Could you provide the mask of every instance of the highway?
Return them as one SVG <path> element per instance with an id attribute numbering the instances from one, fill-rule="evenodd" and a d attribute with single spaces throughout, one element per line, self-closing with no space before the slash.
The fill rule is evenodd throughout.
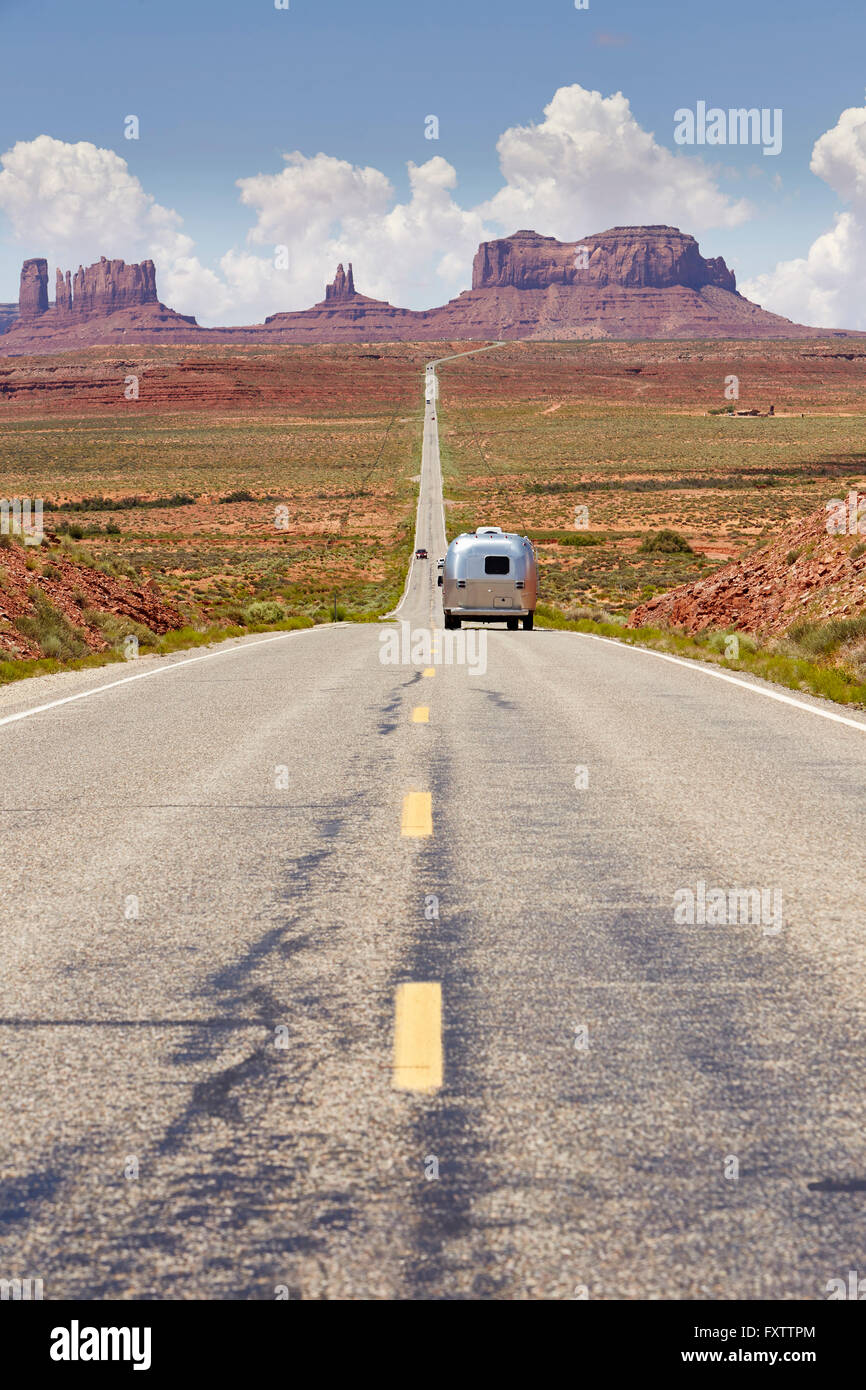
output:
<path id="1" fill-rule="evenodd" d="M 780 700 L 758 680 L 724 681 L 693 665 L 575 633 L 487 629 L 486 664 L 383 663 L 384 635 L 443 625 L 435 567 L 445 541 L 436 419 L 426 407 L 416 538 L 431 558 L 414 562 L 394 620 L 247 638 L 198 652 L 16 683 L 0 689 L 3 854 L 0 899 L 0 1275 L 43 1279 L 45 1299 L 825 1299 L 828 1280 L 866 1273 L 864 809 L 866 717 L 809 697 Z M 744 922 L 729 902 L 738 889 L 757 891 L 760 914 Z"/>

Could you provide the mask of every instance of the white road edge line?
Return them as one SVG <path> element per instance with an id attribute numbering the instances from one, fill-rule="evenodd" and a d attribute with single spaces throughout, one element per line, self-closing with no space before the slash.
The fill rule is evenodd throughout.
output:
<path id="1" fill-rule="evenodd" d="M 119 679 L 98 687 L 54 700 L 27 710 L 0 718 L 0 727 L 66 704 L 108 691 L 131 682 L 168 673 L 186 665 L 241 651 L 315 631 L 326 631 L 342 624 L 323 624 L 316 627 L 285 632 L 250 643 L 241 642 L 234 646 L 173 662 L 157 668 Z"/>
<path id="2" fill-rule="evenodd" d="M 794 697 L 766 689 L 751 682 L 721 671 L 699 661 L 680 658 L 635 644 L 627 643 L 589 633 L 573 634 L 615 646 L 620 649 L 641 653 L 679 665 L 696 672 L 742 687 L 767 698 L 789 705 L 834 722 L 854 728 L 866 733 L 866 723 L 823 709 Z"/>

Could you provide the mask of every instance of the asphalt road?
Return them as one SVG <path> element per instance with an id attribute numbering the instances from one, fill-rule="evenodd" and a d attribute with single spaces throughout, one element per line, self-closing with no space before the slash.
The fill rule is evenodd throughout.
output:
<path id="1" fill-rule="evenodd" d="M 0 1277 L 43 1278 L 45 1298 L 825 1298 L 828 1280 L 866 1273 L 866 1098 L 863 1081 L 866 938 L 862 911 L 866 722 L 819 700 L 781 701 L 757 681 L 725 682 L 694 666 L 570 633 L 487 630 L 486 666 L 382 663 L 390 623 L 251 638 L 192 654 L 20 683 L 0 690 L 2 856 L 0 1022 Z M 444 547 L 436 424 L 427 408 L 417 526 L 431 559 L 414 563 L 397 617 L 415 631 L 441 621 L 435 564 Z M 763 919 L 689 924 L 675 906 L 697 887 L 764 890 Z"/>

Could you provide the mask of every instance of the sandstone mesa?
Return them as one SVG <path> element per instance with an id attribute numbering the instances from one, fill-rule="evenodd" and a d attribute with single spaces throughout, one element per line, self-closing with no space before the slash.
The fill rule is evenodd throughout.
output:
<path id="1" fill-rule="evenodd" d="M 735 277 L 722 258 L 703 258 L 695 238 L 671 226 L 654 225 L 613 228 L 569 243 L 527 229 L 480 245 L 473 261 L 472 286 L 444 305 L 422 311 L 408 310 L 357 292 L 352 264 L 339 266 L 323 300 L 307 310 L 278 312 L 251 326 L 203 328 L 193 316 L 179 314 L 159 301 L 153 261 L 131 264 L 105 259 L 75 272 L 56 270 L 55 301 L 48 301 L 48 260 L 34 257 L 23 263 L 18 306 L 0 305 L 0 354 L 12 356 L 124 341 L 179 343 L 314 343 L 519 339 L 570 340 L 848 337 L 862 334 L 801 325 L 760 308 L 737 292 Z"/>

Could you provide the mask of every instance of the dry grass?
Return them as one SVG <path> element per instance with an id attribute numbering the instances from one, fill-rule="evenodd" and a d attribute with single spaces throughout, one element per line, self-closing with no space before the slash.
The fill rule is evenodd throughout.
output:
<path id="1" fill-rule="evenodd" d="M 328 415 L 302 422 L 271 411 L 252 421 L 245 413 L 220 419 L 192 414 L 141 416 L 133 424 L 123 415 L 6 422 L 0 445 L 0 469 L 6 494 L 46 498 L 45 526 L 83 540 L 92 553 L 155 578 L 167 596 L 181 605 L 192 621 L 243 620 L 243 609 L 253 600 L 280 599 L 289 612 L 316 616 L 330 611 L 335 593 L 346 610 L 367 614 L 388 607 L 402 587 L 414 505 L 421 418 L 416 405 L 412 415 L 381 407 L 349 419 Z"/>

